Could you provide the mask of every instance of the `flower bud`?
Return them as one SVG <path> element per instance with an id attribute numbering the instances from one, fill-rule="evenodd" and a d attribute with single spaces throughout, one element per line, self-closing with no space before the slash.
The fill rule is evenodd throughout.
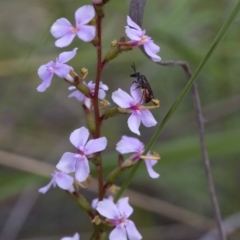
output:
<path id="1" fill-rule="evenodd" d="M 118 167 L 116 168 L 108 175 L 106 183 L 107 182 L 109 184 L 113 184 L 117 178 L 118 178 L 122 171 L 122 169 Z"/>
<path id="2" fill-rule="evenodd" d="M 115 58 L 121 53 L 121 50 L 117 48 L 113 48 L 115 49 L 110 50 L 106 55 L 104 58 L 103 62 L 106 63 Z"/>
<path id="3" fill-rule="evenodd" d="M 85 115 L 87 126 L 91 134 L 94 134 L 96 130 L 95 119 L 91 111 L 84 105 L 83 106 L 83 110 L 84 108 Z"/>
<path id="4" fill-rule="evenodd" d="M 119 111 L 117 107 L 112 107 L 108 109 L 103 113 L 104 114 L 100 117 L 104 120 L 108 118 L 111 117 L 112 117 L 120 113 L 119 112 Z"/>
<path id="5" fill-rule="evenodd" d="M 80 82 L 75 85 L 74 83 L 74 85 L 77 89 L 88 97 L 91 98 L 91 94 L 90 89 L 82 82 Z"/>
<path id="6" fill-rule="evenodd" d="M 101 4 L 102 2 L 102 0 L 92 0 L 93 4 Z"/>
<path id="7" fill-rule="evenodd" d="M 74 192 L 73 195 L 79 206 L 84 210 L 89 213 L 91 213 L 91 206 L 87 200 L 81 195 L 76 192 Z"/>

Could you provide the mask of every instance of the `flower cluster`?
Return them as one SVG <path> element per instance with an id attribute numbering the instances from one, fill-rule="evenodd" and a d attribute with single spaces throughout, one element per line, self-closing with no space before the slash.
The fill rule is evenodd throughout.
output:
<path id="1" fill-rule="evenodd" d="M 51 186 L 60 188 L 72 194 L 82 208 L 87 212 L 94 222 L 99 215 L 92 212 L 96 210 L 102 217 L 100 221 L 105 224 L 114 228 L 109 236 L 110 240 L 118 239 L 125 240 L 139 240 L 143 238 L 136 228 L 134 223 L 127 218 L 133 213 L 133 209 L 128 203 L 129 197 L 122 198 L 115 204 L 112 196 L 92 200 L 92 210 L 89 203 L 79 192 L 79 186 L 90 179 L 90 161 L 98 167 L 100 159 L 101 152 L 106 149 L 108 141 L 106 137 L 102 136 L 96 126 L 101 126 L 102 122 L 110 116 L 116 116 L 120 113 L 126 113 L 130 115 L 127 122 L 130 131 L 140 136 L 139 128 L 141 123 L 146 127 L 154 127 L 157 123 L 150 110 L 156 108 L 156 106 L 145 106 L 143 97 L 144 91 L 148 90 L 137 82 L 133 83 L 130 88 L 131 96 L 120 88 L 112 93 L 112 101 L 118 106 L 107 109 L 106 106 L 100 109 L 98 99 L 104 100 L 108 86 L 98 79 L 102 76 L 98 76 L 96 82 L 91 80 L 87 82 L 84 80 L 87 74 L 87 70 L 82 73 L 85 77 L 81 77 L 75 72 L 73 67 L 65 64 L 76 56 L 78 48 L 75 48 L 71 51 L 63 52 L 59 54 L 55 61 L 51 61 L 39 67 L 38 74 L 42 82 L 37 88 L 37 92 L 44 92 L 51 84 L 52 79 L 55 73 L 59 78 L 66 80 L 71 86 L 67 88 L 72 91 L 68 97 L 82 102 L 84 110 L 91 115 L 95 116 L 95 121 L 91 130 L 83 126 L 73 131 L 70 135 L 69 139 L 76 150 L 72 152 L 64 152 L 56 166 L 57 170 L 52 173 L 52 177 L 49 183 L 45 186 L 39 189 L 40 193 L 44 194 L 49 190 Z M 99 18 L 103 18 L 102 12 L 98 10 L 103 6 L 103 1 L 93 1 L 94 6 L 88 5 L 79 8 L 75 13 L 75 25 L 73 25 L 65 18 L 61 18 L 55 21 L 51 28 L 51 33 L 56 39 L 55 46 L 61 48 L 68 46 L 76 36 L 84 42 L 91 42 L 97 50 L 102 46 L 98 44 L 99 38 L 95 25 Z M 116 145 L 116 149 L 121 155 L 132 153 L 129 157 L 120 163 L 118 167 L 122 170 L 132 166 L 137 162 L 142 159 L 145 163 L 148 173 L 151 178 L 158 178 L 160 175 L 152 169 L 160 158 L 157 154 L 153 155 L 149 152 L 144 156 L 145 149 L 144 145 L 139 139 L 132 137 L 122 136 L 120 140 Z M 162 60 L 157 54 L 160 49 L 140 27 L 127 16 L 127 25 L 125 31 L 131 41 L 123 43 L 132 47 L 143 45 L 146 52 L 155 62 Z M 77 233 L 72 237 L 65 237 L 61 240 L 79 240 L 81 236 Z M 104 66 L 103 62 L 99 62 L 98 66 Z M 103 189 L 103 195 L 105 195 L 107 189 Z M 106 187 L 113 183 L 106 182 Z M 102 117 L 98 115 L 103 111 Z"/>

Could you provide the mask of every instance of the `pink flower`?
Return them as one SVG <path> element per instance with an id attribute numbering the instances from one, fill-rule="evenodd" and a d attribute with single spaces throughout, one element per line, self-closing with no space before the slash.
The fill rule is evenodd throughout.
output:
<path id="1" fill-rule="evenodd" d="M 122 154 L 133 153 L 133 154 L 130 158 L 134 161 L 136 161 L 140 159 L 144 151 L 144 144 L 141 142 L 136 138 L 124 136 L 122 136 L 121 140 L 117 143 L 116 148 L 116 150 Z M 160 175 L 153 170 L 153 166 L 159 161 L 155 160 L 150 160 L 146 158 L 146 160 L 144 160 L 148 173 L 151 178 L 158 178 Z M 150 154 L 146 154 L 149 155 L 150 157 Z"/>
<path id="2" fill-rule="evenodd" d="M 112 201 L 105 199 L 104 200 L 99 202 L 96 209 L 103 216 L 107 218 L 111 225 L 115 226 L 115 227 L 111 232 L 109 236 L 109 240 L 139 240 L 143 238 L 136 228 L 134 222 L 133 222 L 127 218 L 132 214 L 133 210 L 133 208 L 129 205 L 128 201 L 128 197 L 124 198 L 120 199 L 115 205 L 113 201 Z"/>
<path id="3" fill-rule="evenodd" d="M 76 90 L 77 91 L 74 91 L 68 96 L 69 98 L 74 97 L 79 101 L 82 102 L 84 102 L 84 106 L 85 104 L 90 110 L 91 106 L 91 99 L 87 97 L 82 93 L 80 91 Z M 104 99 L 106 95 L 105 91 L 109 90 L 108 89 L 108 86 L 100 82 L 98 94 L 98 98 L 100 99 Z M 88 87 L 90 90 L 92 95 L 94 95 L 95 87 L 95 82 L 94 84 L 92 80 L 87 83 L 87 84 L 84 82 Z M 75 90 L 77 88 L 73 86 L 71 86 L 67 89 L 71 90 Z"/>
<path id="4" fill-rule="evenodd" d="M 65 64 L 67 62 L 73 58 L 76 54 L 76 52 L 78 48 L 76 48 L 71 51 L 61 53 L 57 59 L 56 57 L 56 62 L 51 61 L 46 64 L 39 67 L 38 72 L 39 77 L 42 79 L 42 83 L 37 87 L 37 91 L 39 92 L 43 92 L 50 86 L 54 73 L 61 78 L 67 78 L 67 76 L 72 68 L 72 67 Z"/>
<path id="5" fill-rule="evenodd" d="M 49 190 L 51 186 L 56 187 L 56 185 L 62 189 L 67 190 L 71 190 L 74 181 L 73 177 L 72 177 L 65 173 L 58 171 L 54 171 L 54 173 L 52 173 L 52 178 L 50 182 L 46 186 L 39 189 L 38 191 L 43 194 L 44 194 Z"/>
<path id="6" fill-rule="evenodd" d="M 95 14 L 95 11 L 92 5 L 87 5 L 77 9 L 75 13 L 75 17 L 76 23 L 75 27 L 65 18 L 61 18 L 54 22 L 54 23 L 51 28 L 51 34 L 56 38 L 58 38 L 54 44 L 58 47 L 64 47 L 69 45 L 73 40 L 76 35 L 82 40 L 85 42 L 89 42 L 93 40 L 95 36 L 96 30 L 94 26 L 86 25 L 94 18 Z"/>
<path id="7" fill-rule="evenodd" d="M 89 137 L 89 132 L 87 128 L 83 127 L 80 128 L 75 130 L 71 133 L 70 138 L 70 142 L 78 149 L 78 153 L 65 152 L 62 156 L 59 162 L 56 167 L 60 170 L 67 173 L 74 172 L 75 170 L 75 177 L 77 181 L 82 182 L 86 180 L 90 172 L 90 170 L 88 160 L 88 156 L 94 153 L 101 151 L 105 149 L 107 144 L 107 140 L 105 137 L 101 137 L 97 139 L 92 139 L 87 142 L 87 141 Z"/>
<path id="8" fill-rule="evenodd" d="M 80 240 L 80 235 L 77 233 L 75 233 L 73 237 L 64 237 L 60 239 L 62 240 Z"/>
<path id="9" fill-rule="evenodd" d="M 128 119 L 128 126 L 131 131 L 139 135 L 140 135 L 139 128 L 141 122 L 147 127 L 151 127 L 156 125 L 157 123 L 152 114 L 148 109 L 143 109 L 141 108 L 141 104 L 143 100 L 143 97 L 141 92 L 138 87 L 138 84 L 132 84 L 131 88 L 130 89 L 132 97 L 131 95 L 120 89 L 112 93 L 112 98 L 115 103 L 122 108 L 127 108 L 131 114 L 131 115 Z"/>
<path id="10" fill-rule="evenodd" d="M 160 47 L 156 45 L 150 37 L 146 35 L 146 31 L 141 29 L 134 21 L 133 22 L 129 16 L 127 16 L 127 22 L 128 26 L 125 27 L 125 31 L 126 35 L 133 41 L 130 42 L 132 46 L 138 46 L 143 45 L 144 48 L 146 52 L 151 58 L 154 62 L 158 62 L 161 61 L 161 57 L 160 57 L 156 54 L 160 51 Z"/>

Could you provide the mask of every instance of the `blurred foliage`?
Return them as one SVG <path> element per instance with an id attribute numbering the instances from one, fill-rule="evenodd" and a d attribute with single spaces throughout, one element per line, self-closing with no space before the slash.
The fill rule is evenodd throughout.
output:
<path id="1" fill-rule="evenodd" d="M 67 99 L 69 93 L 66 83 L 55 76 L 49 89 L 43 93 L 38 93 L 35 88 L 41 83 L 36 73 L 39 66 L 57 57 L 62 50 L 54 47 L 54 40 L 49 31 L 51 25 L 57 18 L 65 17 L 74 23 L 74 12 L 80 6 L 91 1 L 69 0 L 29 0 L 13 1 L 1 0 L 0 31 L 0 148 L 9 152 L 56 164 L 63 152 L 75 150 L 68 140 L 70 133 L 75 129 L 85 124 L 81 106 L 75 99 Z M 239 212 L 240 126 L 240 86 L 238 77 L 240 73 L 239 60 L 240 17 L 238 17 L 197 81 L 206 122 L 206 138 L 218 197 L 223 218 L 227 218 L 234 213 Z M 163 158 L 155 168 L 162 176 L 156 180 L 150 179 L 143 164 L 135 177 L 131 187 L 137 190 L 207 217 L 214 218 L 210 202 L 202 161 L 194 114 L 193 100 L 190 93 L 184 100 L 164 130 L 154 148 Z M 152 0 L 147 1 L 143 24 L 148 33 L 161 48 L 160 56 L 165 60 L 186 60 L 193 70 L 204 56 L 212 41 L 236 2 L 235 0 L 202 1 L 180 0 Z M 161 108 L 152 112 L 160 123 L 186 82 L 186 76 L 180 67 L 170 68 L 158 66 L 149 60 L 137 49 L 121 55 L 108 64 L 104 70 L 102 79 L 110 88 L 106 98 L 111 102 L 111 92 L 121 88 L 128 91 L 133 79 L 129 77 L 132 71 L 130 66 L 133 61 L 140 72 L 147 76 L 156 96 L 161 102 Z M 75 231 L 84 232 L 91 232 L 91 227 L 84 214 L 65 193 L 58 189 L 49 191 L 45 196 L 40 196 L 26 220 L 18 238 L 23 239 L 37 237 L 72 235 Z M 1 166 L 0 171 L 1 207 L 0 226 L 3 226 L 20 194 L 27 184 L 37 184 L 44 185 L 48 180 L 10 168 Z M 176 222 L 169 218 L 137 208 L 132 217 L 145 239 L 157 239 L 148 235 L 151 227 L 160 227 L 154 233 L 158 233 L 159 239 L 195 239 L 203 233 L 197 229 L 183 228 L 186 233 L 183 238 L 166 237 L 167 227 L 176 227 Z M 108 52 L 111 40 L 123 36 L 129 4 L 127 0 L 117 1 L 111 0 L 106 6 L 106 15 L 103 25 L 103 53 Z M 102 133 L 109 141 L 107 152 L 103 154 L 104 162 L 104 171 L 106 175 L 117 163 L 116 143 L 122 135 L 134 136 L 127 127 L 127 116 L 120 116 L 108 120 L 103 126 Z M 96 57 L 95 49 L 89 44 L 81 42 L 77 38 L 64 51 L 78 47 L 78 55 L 70 62 L 77 72 L 82 66 L 89 69 L 89 81 L 95 77 Z M 156 128 L 141 128 L 141 141 L 147 143 Z M 89 200 L 96 196 L 85 191 Z M 230 239 L 239 239 L 239 234 L 232 235 Z M 124 177 L 124 173 L 117 183 L 121 184 Z M 94 168 L 91 175 L 95 176 Z"/>

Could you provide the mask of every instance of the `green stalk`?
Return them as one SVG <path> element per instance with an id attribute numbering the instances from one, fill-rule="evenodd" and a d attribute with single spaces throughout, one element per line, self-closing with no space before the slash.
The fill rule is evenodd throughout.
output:
<path id="1" fill-rule="evenodd" d="M 190 79 L 187 83 L 177 99 L 172 106 L 168 112 L 159 126 L 157 130 L 152 137 L 147 145 L 143 154 L 144 155 L 147 153 L 156 141 L 164 127 L 178 107 L 181 102 L 188 92 L 207 63 L 209 59 L 212 55 L 229 28 L 236 16 L 240 10 L 240 0 L 239 0 L 235 7 L 215 38 L 211 46 L 206 55 L 200 63 Z M 127 178 L 123 184 L 119 191 L 115 197 L 115 202 L 117 202 L 120 198 L 126 188 L 127 188 L 136 172 L 140 165 L 142 161 L 138 161 L 133 167 Z"/>

